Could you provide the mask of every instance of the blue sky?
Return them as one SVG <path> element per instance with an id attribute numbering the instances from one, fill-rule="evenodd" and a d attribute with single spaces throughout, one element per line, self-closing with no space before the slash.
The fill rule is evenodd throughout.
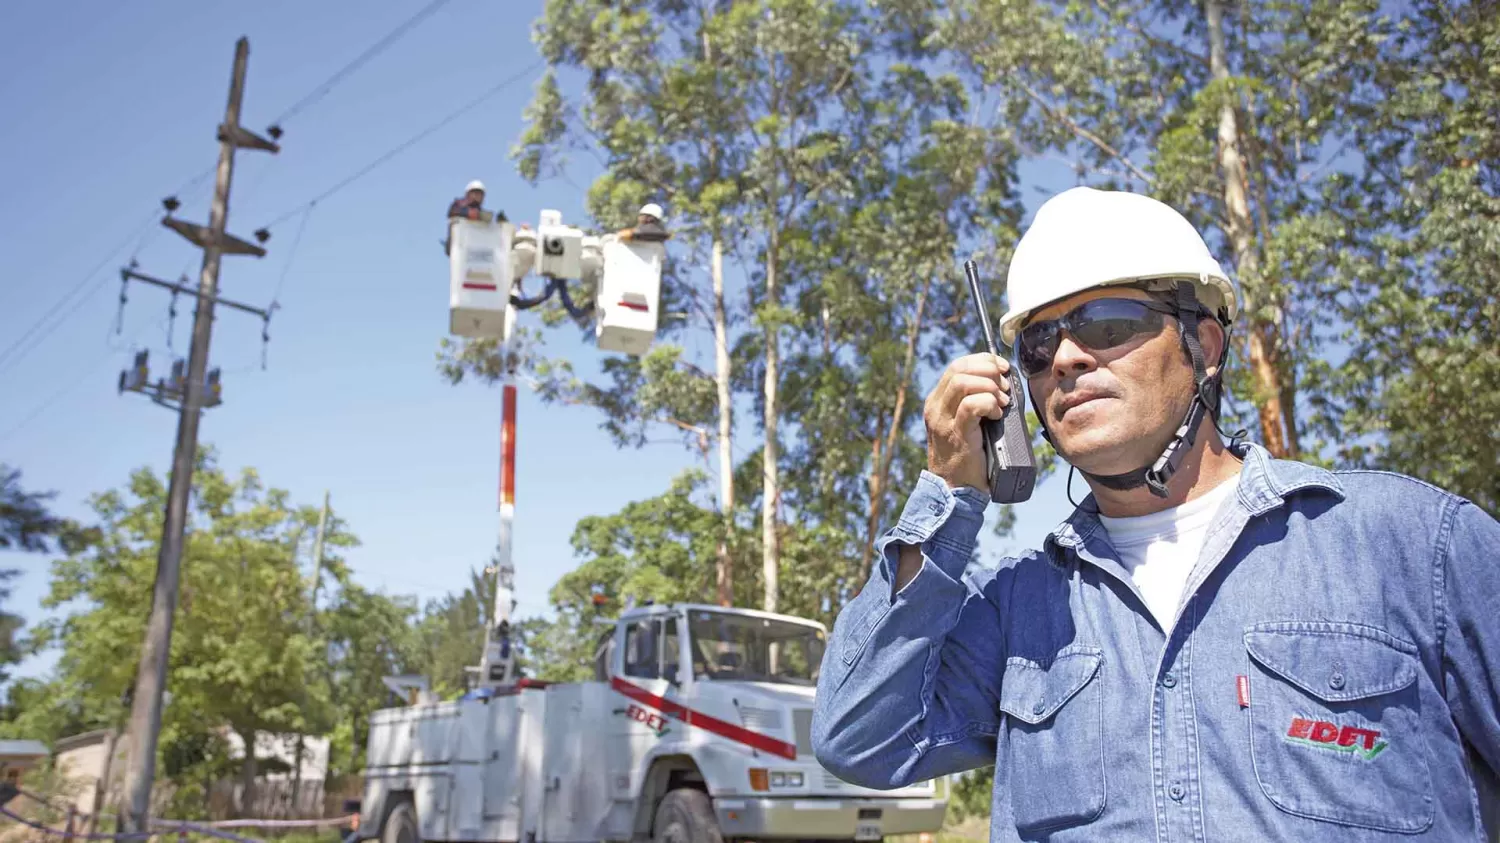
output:
<path id="1" fill-rule="evenodd" d="M 114 334 L 121 265 L 134 253 L 146 273 L 197 278 L 200 252 L 149 220 L 159 200 L 213 164 L 235 39 L 247 35 L 251 49 L 243 123 L 257 130 L 426 3 L 268 0 L 252 4 L 84 2 L 61 14 L 56 5 L 30 0 L 0 6 L 0 254 L 0 351 L 9 346 L 79 283 L 87 284 L 40 335 L 0 363 L 0 460 L 22 468 L 27 488 L 58 491 L 57 511 L 84 518 L 88 494 L 120 486 L 135 467 L 168 467 L 176 418 L 138 395 L 116 395 L 115 381 L 136 348 L 150 348 L 154 376 L 186 349 L 192 309 L 181 300 L 171 352 L 167 351 L 167 293 L 132 284 L 121 334 Z M 594 175 L 585 158 L 563 179 L 530 186 L 518 177 L 509 155 L 538 71 L 316 206 L 291 264 L 287 264 L 300 216 L 276 227 L 267 258 L 226 257 L 220 287 L 224 296 L 264 307 L 280 289 L 266 372 L 261 370 L 259 320 L 221 310 L 215 323 L 211 363 L 224 369 L 224 405 L 206 413 L 200 434 L 230 471 L 251 465 L 301 503 L 316 504 L 325 490 L 363 544 L 347 554 L 357 578 L 368 586 L 429 599 L 464 586 L 470 568 L 485 564 L 495 543 L 499 392 L 473 383 L 452 388 L 436 372 L 436 351 L 448 324 L 442 211 L 469 178 L 485 179 L 490 200 L 519 222 L 556 207 L 568 222 L 583 222 L 583 192 Z M 229 229 L 241 236 L 299 206 L 495 84 L 539 61 L 529 33 L 541 0 L 450 3 L 287 124 L 281 155 L 243 152 L 237 160 Z M 545 407 L 523 391 L 519 409 L 515 558 L 521 614 L 542 613 L 549 586 L 577 564 L 567 540 L 577 520 L 658 493 L 692 458 L 674 443 L 617 451 L 589 409 Z M 1041 485 L 1012 540 L 983 539 L 986 553 L 1037 542 L 1069 509 L 1060 478 Z M 9 554 L 0 565 L 23 569 L 9 606 L 32 620 L 46 588 L 48 557 Z M 549 348 L 590 372 L 602 356 L 570 330 L 550 335 Z M 183 198 L 182 218 L 207 221 L 207 183 Z M 750 418 L 742 415 L 735 450 L 742 456 L 759 446 Z M 1064 171 L 1032 169 L 1027 187 L 1067 177 Z M 19 676 L 45 672 L 54 655 L 23 664 Z"/>

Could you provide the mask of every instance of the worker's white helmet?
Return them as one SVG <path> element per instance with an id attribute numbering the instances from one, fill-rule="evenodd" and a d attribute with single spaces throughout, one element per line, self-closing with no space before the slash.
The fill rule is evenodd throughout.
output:
<path id="1" fill-rule="evenodd" d="M 482 181 L 476 179 L 470 182 L 465 189 L 466 193 L 473 190 L 485 191 L 485 187 Z"/>
<path id="2" fill-rule="evenodd" d="M 663 208 L 657 203 L 649 203 L 641 207 L 638 214 L 651 216 L 661 220 L 664 218 Z"/>
<path id="3" fill-rule="evenodd" d="M 1075 187 L 1051 198 L 1039 208 L 1034 220 L 1018 244 L 1010 262 L 1007 281 L 1010 309 L 1001 319 L 1000 332 L 1004 343 L 1012 345 L 1021 324 L 1034 311 L 1080 292 L 1097 287 L 1134 284 L 1142 281 L 1184 279 L 1194 282 L 1198 299 L 1210 312 L 1234 321 L 1238 307 L 1236 287 L 1214 258 L 1200 234 L 1181 213 L 1154 198 L 1134 193 Z"/>

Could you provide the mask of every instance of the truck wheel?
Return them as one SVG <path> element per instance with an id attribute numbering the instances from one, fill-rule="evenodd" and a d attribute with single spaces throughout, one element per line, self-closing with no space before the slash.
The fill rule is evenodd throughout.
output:
<path id="1" fill-rule="evenodd" d="M 668 793 L 661 802 L 655 814 L 653 840 L 657 843 L 724 843 L 708 794 L 700 790 L 689 788 L 679 788 Z"/>
<path id="2" fill-rule="evenodd" d="M 381 831 L 379 843 L 423 843 L 414 806 L 410 801 L 402 801 L 391 810 Z"/>

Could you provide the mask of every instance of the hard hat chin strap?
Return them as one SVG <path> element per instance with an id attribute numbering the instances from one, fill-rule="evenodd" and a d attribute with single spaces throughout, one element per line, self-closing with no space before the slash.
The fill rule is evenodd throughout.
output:
<path id="1" fill-rule="evenodd" d="M 1191 284 L 1179 283 L 1176 287 L 1176 303 L 1181 337 L 1194 371 L 1195 394 L 1182 422 L 1161 455 L 1152 463 L 1132 471 L 1114 475 L 1099 475 L 1080 470 L 1086 478 L 1107 488 L 1122 491 L 1145 485 L 1153 495 L 1166 498 L 1170 481 L 1193 446 L 1199 428 L 1206 415 L 1217 415 L 1223 354 L 1219 373 L 1208 376 L 1198 329 L 1201 310 Z M 1045 437 L 1050 439 L 1039 412 L 1038 417 Z"/>

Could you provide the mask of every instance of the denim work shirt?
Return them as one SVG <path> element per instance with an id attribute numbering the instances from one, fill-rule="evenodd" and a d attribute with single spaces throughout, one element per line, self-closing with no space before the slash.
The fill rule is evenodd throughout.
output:
<path id="1" fill-rule="evenodd" d="M 1166 635 L 1150 613 L 1087 501 L 1045 540 L 1043 550 L 967 571 L 989 497 L 973 489 L 953 490 L 925 471 L 895 527 L 880 540 L 880 560 L 865 589 L 839 614 L 820 675 L 812 737 L 819 762 L 851 783 L 884 789 L 993 764 L 992 841 L 1481 841 L 1480 808 L 1500 767 L 1500 524 L 1466 500 L 1405 476 L 1372 471 L 1335 472 L 1272 458 L 1259 446 L 1243 445 L 1237 490 L 1216 515 Z M 900 544 L 921 545 L 923 567 L 898 594 L 892 588 Z"/>

